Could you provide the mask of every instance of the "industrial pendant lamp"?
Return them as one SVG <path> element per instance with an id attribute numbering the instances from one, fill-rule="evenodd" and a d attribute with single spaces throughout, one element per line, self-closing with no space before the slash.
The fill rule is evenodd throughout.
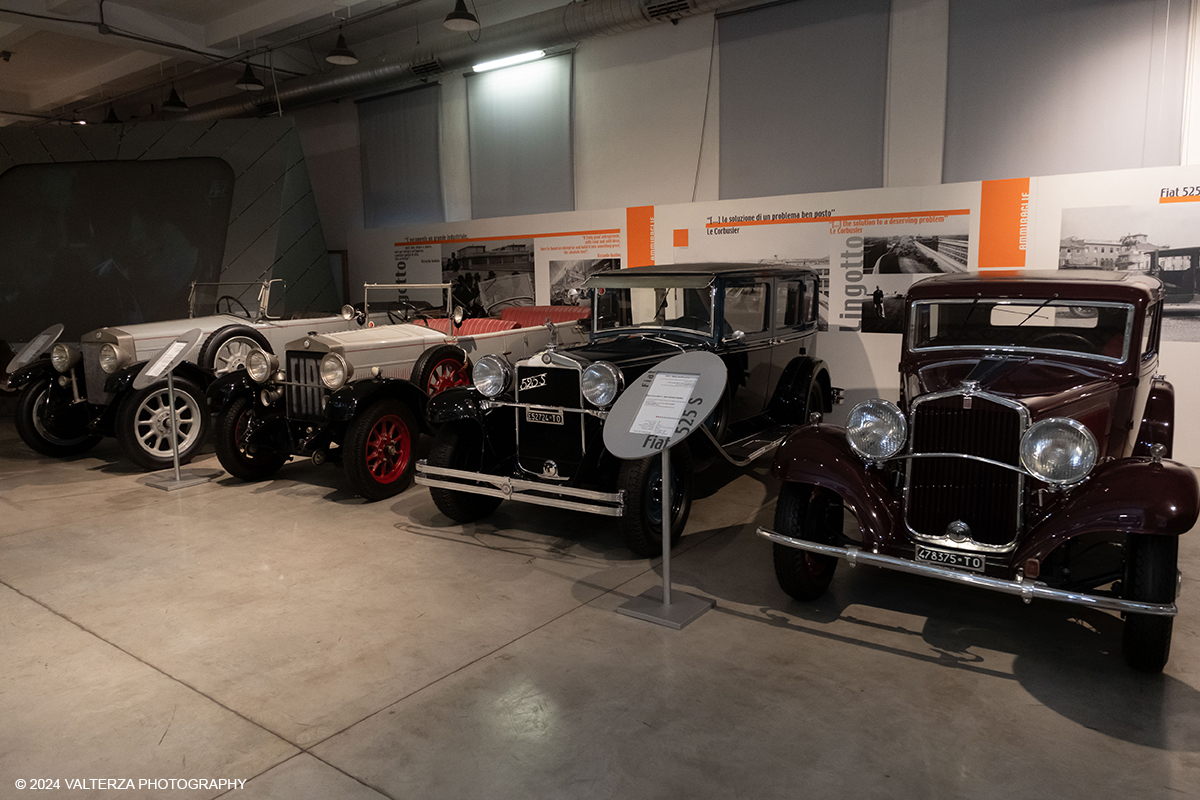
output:
<path id="1" fill-rule="evenodd" d="M 239 81 L 234 84 L 235 88 L 246 91 L 260 91 L 264 90 L 265 86 L 255 75 L 249 63 L 247 61 L 243 75 Z"/>
<path id="2" fill-rule="evenodd" d="M 340 31 L 338 36 L 334 49 L 329 52 L 325 58 L 326 62 L 341 66 L 347 66 L 357 64 L 359 60 L 355 54 L 348 47 L 344 36 Z"/>
<path id="3" fill-rule="evenodd" d="M 172 86 L 168 99 L 163 103 L 162 108 L 163 112 L 182 113 L 189 111 L 189 106 L 182 100 L 174 86 Z"/>
<path id="4" fill-rule="evenodd" d="M 456 0 L 455 9 L 447 15 L 444 21 L 444 26 L 450 30 L 466 32 L 475 31 L 480 29 L 480 25 L 476 17 L 468 11 L 464 0 Z"/>
<path id="5" fill-rule="evenodd" d="M 121 122 L 115 111 L 115 108 L 110 104 L 107 114 L 103 122 L 106 124 L 120 124 Z"/>

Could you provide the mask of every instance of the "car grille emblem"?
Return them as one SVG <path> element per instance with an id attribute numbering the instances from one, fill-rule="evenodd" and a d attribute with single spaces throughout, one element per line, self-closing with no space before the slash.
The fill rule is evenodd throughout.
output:
<path id="1" fill-rule="evenodd" d="M 967 523 L 960 520 L 955 520 L 948 525 L 946 531 L 947 535 L 954 541 L 959 542 L 963 542 L 971 539 L 971 530 Z"/>
<path id="2" fill-rule="evenodd" d="M 547 376 L 545 372 L 524 378 L 520 381 L 519 390 L 524 391 L 545 386 Z"/>

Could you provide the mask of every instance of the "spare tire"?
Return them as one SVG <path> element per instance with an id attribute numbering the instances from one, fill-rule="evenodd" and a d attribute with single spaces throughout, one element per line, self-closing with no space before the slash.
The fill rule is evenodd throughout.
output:
<path id="1" fill-rule="evenodd" d="M 252 349 L 260 348 L 269 353 L 273 352 L 265 337 L 258 331 L 246 325 L 240 324 L 232 324 L 220 328 L 210 334 L 201 347 L 198 359 L 199 366 L 218 377 L 229 372 L 245 368 L 245 361 Z"/>

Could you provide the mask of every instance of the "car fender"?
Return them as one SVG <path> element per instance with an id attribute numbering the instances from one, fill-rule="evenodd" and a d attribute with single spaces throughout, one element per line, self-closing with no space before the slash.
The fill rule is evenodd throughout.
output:
<path id="1" fill-rule="evenodd" d="M 1164 379 L 1156 377 L 1152 383 L 1132 456 L 1150 456 L 1153 445 L 1161 444 L 1166 448 L 1162 455 L 1165 458 L 1171 458 L 1173 449 L 1173 426 L 1175 406 L 1175 395 L 1173 385 Z"/>
<path id="2" fill-rule="evenodd" d="M 481 404 L 482 397 L 478 391 L 472 387 L 461 386 L 447 389 L 429 400 L 426 415 L 429 425 L 435 426 L 458 420 L 472 420 L 482 425 L 483 411 Z"/>
<path id="3" fill-rule="evenodd" d="M 899 525 L 901 514 L 899 504 L 888 488 L 884 475 L 880 470 L 868 467 L 850 448 L 843 427 L 822 424 L 802 426 L 791 434 L 778 448 L 772 467 L 772 475 L 785 481 L 815 485 L 836 492 L 855 515 L 861 526 L 866 548 L 891 544 Z"/>
<path id="4" fill-rule="evenodd" d="M 359 414 L 368 405 L 386 397 L 394 397 L 410 407 L 422 430 L 426 432 L 430 430 L 426 417 L 426 409 L 429 398 L 413 383 L 407 379 L 387 378 L 372 378 L 351 383 L 334 392 L 330 397 L 326 410 L 327 419 L 334 422 L 348 422 Z"/>
<path id="5" fill-rule="evenodd" d="M 827 412 L 832 411 L 832 400 L 831 383 L 828 368 L 823 360 L 805 356 L 799 356 L 788 363 L 781 375 L 771 399 L 769 409 L 773 418 L 782 421 L 788 420 L 800 423 L 807 422 L 812 411 Z M 821 386 L 822 407 L 818 409 L 807 409 L 797 406 L 797 398 L 806 401 L 808 390 L 814 379 Z"/>
<path id="6" fill-rule="evenodd" d="M 245 370 L 238 370 L 226 374 L 216 379 L 208 386 L 206 393 L 209 406 L 212 411 L 223 412 L 232 404 L 234 400 L 243 395 L 256 393 L 259 386 L 249 375 Z"/>
<path id="7" fill-rule="evenodd" d="M 18 369 L 8 377 L 8 388 L 15 390 L 20 389 L 30 382 L 44 377 L 53 380 L 59 374 L 53 367 L 49 358 L 42 358 L 34 361 Z"/>
<path id="8" fill-rule="evenodd" d="M 1012 563 L 1020 565 L 1028 559 L 1044 560 L 1051 552 L 1068 540 L 1088 533 L 1115 533 L 1161 535 L 1180 535 L 1191 529 L 1200 513 L 1200 486 L 1192 469 L 1175 461 L 1156 461 L 1146 458 L 1128 458 L 1100 465 L 1085 482 L 1052 508 L 1046 518 L 1031 529 L 1016 552 Z"/>
<path id="9" fill-rule="evenodd" d="M 104 387 L 105 392 L 114 395 L 114 404 L 119 397 L 132 389 L 132 383 L 147 362 L 143 361 L 124 368 L 112 374 L 105 380 Z M 212 375 L 190 362 L 181 362 L 172 371 L 173 375 L 190 380 L 203 390 L 213 381 Z"/>

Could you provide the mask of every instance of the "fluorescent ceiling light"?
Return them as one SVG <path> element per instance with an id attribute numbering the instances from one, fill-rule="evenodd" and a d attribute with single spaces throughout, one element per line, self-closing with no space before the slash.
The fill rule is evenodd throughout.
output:
<path id="1" fill-rule="evenodd" d="M 478 73 L 490 70 L 507 67 L 540 59 L 545 55 L 545 51 L 538 50 L 517 55 L 477 64 L 473 68 L 474 72 Z"/>

